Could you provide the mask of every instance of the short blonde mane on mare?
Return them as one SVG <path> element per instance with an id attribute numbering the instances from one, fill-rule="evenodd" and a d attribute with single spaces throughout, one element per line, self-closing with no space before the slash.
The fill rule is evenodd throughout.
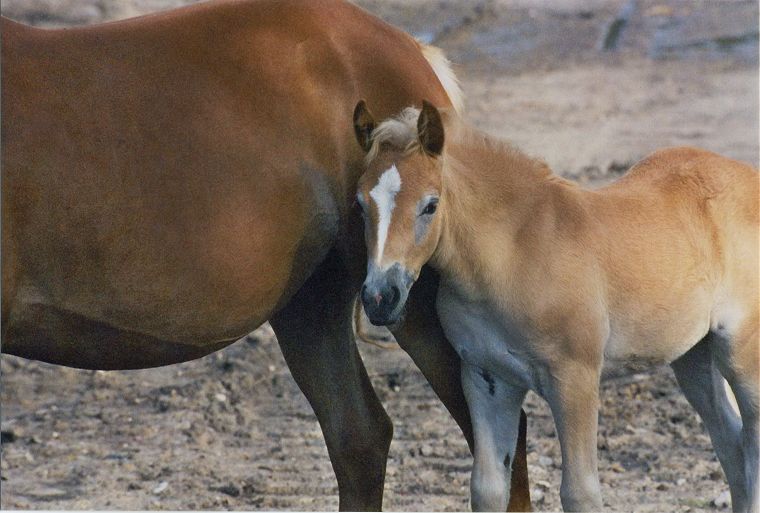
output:
<path id="1" fill-rule="evenodd" d="M 426 45 L 418 42 L 420 46 L 423 56 L 427 60 L 445 91 L 455 111 L 460 114 L 464 111 L 464 95 L 461 89 L 458 79 L 452 69 L 451 64 L 441 49 L 430 45 Z"/>
<path id="2" fill-rule="evenodd" d="M 408 154 L 418 149 L 417 121 L 421 110 L 413 107 L 407 107 L 398 116 L 382 121 L 373 132 L 371 138 L 371 146 L 366 157 L 367 164 L 375 158 L 382 144 L 387 143 L 403 151 Z M 424 57 L 433 70 L 435 74 L 445 91 L 455 112 L 461 115 L 463 110 L 464 98 L 458 79 L 452 70 L 450 62 L 439 48 L 417 41 Z"/>

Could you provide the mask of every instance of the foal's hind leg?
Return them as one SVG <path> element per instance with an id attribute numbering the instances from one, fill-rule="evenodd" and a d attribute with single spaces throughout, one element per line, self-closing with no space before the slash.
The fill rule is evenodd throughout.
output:
<path id="1" fill-rule="evenodd" d="M 716 364 L 731 387 L 738 404 L 742 420 L 741 441 L 744 464 L 744 479 L 747 496 L 747 504 L 745 510 L 754 513 L 760 513 L 760 482 L 758 478 L 760 462 L 759 450 L 760 422 L 760 392 L 757 387 L 760 376 L 760 350 L 758 338 L 758 317 L 756 313 L 727 337 L 714 336 L 711 345 Z"/>
<path id="2" fill-rule="evenodd" d="M 338 483 L 341 510 L 381 510 L 386 460 L 392 434 L 392 424 L 374 392 L 355 345 L 351 321 L 355 290 L 348 275 L 335 258 L 329 258 L 291 300 L 271 321 L 286 360 L 294 378 L 312 406 L 320 423 Z"/>
<path id="3" fill-rule="evenodd" d="M 685 354 L 671 364 L 680 387 L 686 397 L 698 413 L 705 425 L 711 438 L 715 451 L 726 475 L 731 493 L 733 511 L 747 511 L 747 496 L 741 435 L 742 425 L 741 421 L 732 408 L 726 395 L 722 377 L 715 364 L 710 346 L 710 334 Z"/>

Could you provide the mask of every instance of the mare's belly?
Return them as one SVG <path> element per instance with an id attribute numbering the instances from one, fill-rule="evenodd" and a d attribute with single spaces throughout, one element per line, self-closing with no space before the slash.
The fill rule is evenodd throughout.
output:
<path id="1" fill-rule="evenodd" d="M 147 368 L 183 362 L 199 358 L 230 344 L 236 340 L 210 341 L 203 345 L 185 344 L 115 327 L 105 323 L 54 307 L 38 303 L 29 305 L 15 315 L 5 326 L 2 349 L 5 353 L 45 362 L 79 368 L 107 370 Z"/>

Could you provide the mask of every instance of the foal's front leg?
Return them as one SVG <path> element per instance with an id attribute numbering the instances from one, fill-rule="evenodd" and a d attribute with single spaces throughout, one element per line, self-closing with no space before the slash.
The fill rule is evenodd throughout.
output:
<path id="1" fill-rule="evenodd" d="M 545 394 L 553 415 L 561 448 L 563 467 L 560 494 L 564 511 L 586 511 L 601 510 L 602 504 L 597 465 L 597 439 L 600 369 L 599 365 L 570 361 L 557 362 L 556 368 L 549 370 Z"/>
<path id="2" fill-rule="evenodd" d="M 471 504 L 473 511 L 505 511 L 511 495 L 507 484 L 511 482 L 512 465 L 514 461 L 519 429 L 521 406 L 527 390 L 507 383 L 486 371 L 462 361 L 462 383 L 472 422 L 474 434 L 474 465 L 471 481 Z"/>

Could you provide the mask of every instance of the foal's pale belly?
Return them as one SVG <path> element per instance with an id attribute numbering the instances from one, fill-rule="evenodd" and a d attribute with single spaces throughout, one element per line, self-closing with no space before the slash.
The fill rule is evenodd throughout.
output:
<path id="1" fill-rule="evenodd" d="M 455 289 L 442 285 L 437 304 L 442 325 L 447 337 L 463 361 L 493 373 L 509 383 L 541 393 L 549 371 L 528 343 L 528 334 L 503 314 L 484 302 L 473 302 L 461 297 Z M 707 334 L 710 327 L 710 303 L 707 293 L 701 293 L 667 310 L 652 308 L 638 316 L 610 313 L 610 331 L 604 347 L 602 376 L 641 370 L 670 363 L 685 353 Z M 597 343 L 589 339 L 589 345 Z"/>
<path id="2" fill-rule="evenodd" d="M 609 367 L 622 364 L 666 364 L 670 363 L 685 353 L 707 334 L 710 328 L 712 299 L 709 293 L 699 289 L 683 300 L 670 302 L 666 305 L 653 305 L 642 301 L 624 310 L 609 311 L 610 334 L 604 346 L 605 365 Z"/>

